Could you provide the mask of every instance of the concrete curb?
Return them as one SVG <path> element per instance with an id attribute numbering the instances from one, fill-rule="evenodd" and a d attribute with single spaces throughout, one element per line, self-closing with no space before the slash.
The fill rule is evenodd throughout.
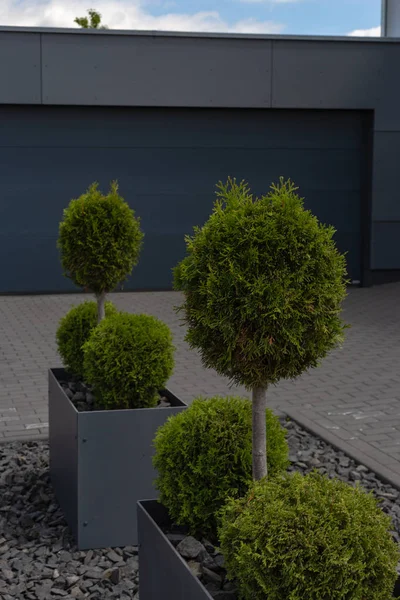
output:
<path id="1" fill-rule="evenodd" d="M 390 467 L 383 464 L 388 462 L 389 456 L 363 442 L 358 440 L 363 446 L 362 450 L 354 446 L 350 443 L 340 438 L 333 433 L 322 427 L 302 414 L 299 410 L 288 408 L 283 412 L 291 419 L 296 422 L 306 430 L 328 443 L 338 450 L 340 450 L 360 464 L 364 465 L 372 471 L 384 482 L 400 490 L 400 474 L 393 471 Z M 374 454 L 375 458 L 368 453 Z M 382 463 L 375 459 L 378 458 Z"/>
<path id="2" fill-rule="evenodd" d="M 27 431 L 26 435 L 17 435 L 13 437 L 5 438 L 0 438 L 0 446 L 18 442 L 20 443 L 24 443 L 44 441 L 48 441 L 49 437 L 48 434 L 31 434 Z"/>

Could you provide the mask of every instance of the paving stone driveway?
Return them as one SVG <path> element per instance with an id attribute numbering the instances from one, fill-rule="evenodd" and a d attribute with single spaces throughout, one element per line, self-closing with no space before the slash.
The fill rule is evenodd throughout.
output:
<path id="1" fill-rule="evenodd" d="M 270 405 L 280 411 L 289 413 L 304 425 L 320 434 L 396 484 L 400 486 L 400 283 L 366 289 L 352 289 L 345 304 L 345 318 L 351 325 L 343 348 L 333 353 L 321 366 L 295 382 L 284 382 L 270 391 Z M 60 365 L 54 341 L 56 327 L 60 318 L 70 307 L 83 299 L 83 295 L 53 295 L 24 297 L 0 297 L 0 440 L 23 439 L 47 436 L 47 368 Z M 245 393 L 244 390 L 230 390 L 227 381 L 210 371 L 202 368 L 198 355 L 189 349 L 183 340 L 184 331 L 173 308 L 180 300 L 179 294 L 171 292 L 156 293 L 132 293 L 114 294 L 111 298 L 119 308 L 132 312 L 147 312 L 165 320 L 173 330 L 177 349 L 175 372 L 168 386 L 187 401 L 198 395 Z"/>

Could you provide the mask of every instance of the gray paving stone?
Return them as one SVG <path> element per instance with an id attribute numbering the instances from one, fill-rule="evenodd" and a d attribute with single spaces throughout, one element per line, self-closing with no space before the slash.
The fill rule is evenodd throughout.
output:
<path id="1" fill-rule="evenodd" d="M 331 442 L 353 453 L 362 462 L 363 456 L 376 466 L 381 465 L 386 477 L 391 473 L 400 480 L 400 283 L 366 289 L 351 289 L 345 303 L 344 318 L 350 325 L 343 347 L 333 353 L 316 369 L 295 381 L 284 381 L 269 391 L 269 404 L 281 412 L 293 412 L 321 435 L 325 433 Z M 38 438 L 46 436 L 47 410 L 47 369 L 62 364 L 56 352 L 55 333 L 60 318 L 74 305 L 90 297 L 82 295 L 51 295 L 27 297 L 0 297 L 0 440 Z M 238 393 L 248 395 L 243 388 L 230 388 L 228 382 L 214 372 L 203 368 L 198 353 L 190 350 L 184 341 L 185 330 L 173 309 L 181 301 L 180 294 L 173 292 L 112 294 L 110 299 L 121 309 L 131 312 L 152 314 L 167 322 L 173 331 L 176 350 L 176 369 L 169 383 L 170 388 L 188 402 L 197 396 L 224 395 Z M 36 428 L 25 429 L 30 425 Z"/>

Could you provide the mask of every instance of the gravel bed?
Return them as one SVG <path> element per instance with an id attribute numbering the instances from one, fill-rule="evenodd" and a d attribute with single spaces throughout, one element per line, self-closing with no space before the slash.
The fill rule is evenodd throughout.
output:
<path id="1" fill-rule="evenodd" d="M 0 446 L 0 599 L 5 600 L 50 600 L 54 598 L 87 598 L 95 600 L 116 599 L 124 600 L 138 598 L 138 565 L 137 548 L 131 547 L 90 551 L 77 551 L 53 494 L 48 471 L 48 444 L 41 442 L 15 443 Z"/>
<path id="2" fill-rule="evenodd" d="M 48 444 L 43 442 L 0 444 L 0 599 L 5 600 L 50 600 L 54 598 L 86 598 L 95 600 L 124 599 L 137 600 L 138 596 L 138 565 L 137 548 L 133 547 L 88 551 L 77 551 L 61 512 L 55 500 L 49 478 L 48 467 Z M 287 422 L 291 464 L 290 469 L 298 469 L 305 473 L 316 468 L 332 477 L 337 476 L 353 484 L 357 481 L 380 497 L 382 509 L 392 516 L 394 525 L 393 537 L 400 542 L 400 492 L 390 485 L 384 484 L 363 465 L 359 465 L 345 455 L 304 431 L 293 422 Z M 196 559 L 191 557 L 191 567 L 203 577 L 207 575 L 210 589 L 218 600 L 235 600 L 235 591 L 231 584 L 224 581 L 222 557 L 205 542 L 205 546 L 212 559 L 207 566 L 195 566 Z M 186 548 L 186 553 L 195 554 L 195 550 Z M 176 545 L 182 542 L 182 537 L 176 539 Z"/>

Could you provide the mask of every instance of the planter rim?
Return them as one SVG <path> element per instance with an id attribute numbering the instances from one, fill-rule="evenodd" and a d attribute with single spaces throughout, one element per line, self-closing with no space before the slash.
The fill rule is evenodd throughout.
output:
<path id="1" fill-rule="evenodd" d="M 146 508 L 146 503 L 152 503 L 157 502 L 157 504 L 161 504 L 163 506 L 157 499 L 148 499 L 144 500 L 139 500 L 137 503 L 137 510 L 143 511 L 146 515 L 152 521 L 153 525 L 157 530 L 163 537 L 167 543 L 169 548 L 178 558 L 181 565 L 183 565 L 186 570 L 202 589 L 208 600 L 213 600 L 212 596 L 210 595 L 208 591 L 202 583 L 198 578 L 194 576 L 190 568 L 187 563 L 179 553 L 170 541 L 164 532 Z M 139 575 L 140 578 L 140 572 Z"/>
<path id="2" fill-rule="evenodd" d="M 185 407 L 188 405 L 180 399 L 172 392 L 169 389 L 165 388 L 158 392 L 165 395 L 176 403 L 170 407 L 158 407 L 160 406 L 122 409 L 104 409 L 89 411 L 78 411 L 77 409 L 62 387 L 57 376 L 57 372 L 63 371 L 67 375 L 67 371 L 61 367 L 50 368 L 49 371 L 55 379 L 58 385 L 61 389 L 64 395 L 76 414 L 86 414 L 84 415 L 95 413 L 97 414 L 102 413 L 116 413 L 125 414 L 129 412 L 144 411 L 154 411 L 155 409 L 162 410 L 175 407 Z"/>

